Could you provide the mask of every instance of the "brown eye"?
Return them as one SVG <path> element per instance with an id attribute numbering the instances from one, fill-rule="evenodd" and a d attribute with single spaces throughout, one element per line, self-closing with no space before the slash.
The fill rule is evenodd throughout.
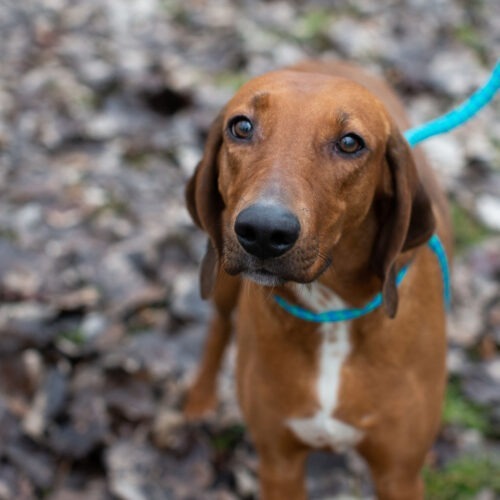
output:
<path id="1" fill-rule="evenodd" d="M 248 118 L 244 117 L 236 117 L 230 122 L 229 126 L 229 130 L 232 136 L 239 139 L 247 140 L 251 138 L 253 134 L 253 124 Z"/>
<path id="2" fill-rule="evenodd" d="M 336 145 L 339 152 L 350 155 L 354 154 L 362 150 L 365 146 L 364 142 L 360 137 L 355 134 L 350 133 L 344 136 L 338 141 Z"/>

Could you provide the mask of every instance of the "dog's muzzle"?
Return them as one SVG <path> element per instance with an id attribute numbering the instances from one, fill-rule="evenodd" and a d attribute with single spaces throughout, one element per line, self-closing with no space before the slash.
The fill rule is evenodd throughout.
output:
<path id="1" fill-rule="evenodd" d="M 249 254 L 261 260 L 279 257 L 291 249 L 299 238 L 301 228 L 298 218 L 285 207 L 279 204 L 256 203 L 240 212 L 236 219 L 234 228 L 239 244 Z"/>

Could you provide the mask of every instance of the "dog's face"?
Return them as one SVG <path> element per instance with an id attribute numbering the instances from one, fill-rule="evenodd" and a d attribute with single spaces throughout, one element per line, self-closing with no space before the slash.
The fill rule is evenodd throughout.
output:
<path id="1" fill-rule="evenodd" d="M 223 245 L 223 267 L 231 274 L 242 272 L 263 284 L 279 284 L 284 281 L 309 282 L 317 278 L 328 265 L 333 248 L 343 231 L 360 222 L 369 210 L 374 193 L 379 184 L 381 159 L 385 149 L 385 141 L 378 140 L 378 136 L 388 137 L 389 126 L 378 103 L 362 88 L 348 81 L 296 72 L 282 72 L 266 75 L 249 83 L 229 103 L 223 116 L 223 142 L 219 155 L 219 189 L 225 208 L 222 215 Z M 259 240 L 258 230 L 268 232 L 268 240 L 255 245 L 248 244 L 250 239 Z M 246 212 L 242 230 L 237 223 Z M 286 234 L 289 219 L 295 222 Z M 257 219 L 252 226 L 252 215 Z M 273 238 L 277 248 L 273 250 Z M 280 253 L 280 245 L 285 252 Z"/>
<path id="2" fill-rule="evenodd" d="M 212 126 L 204 155 L 187 189 L 188 206 L 195 221 L 210 234 L 211 250 L 202 272 L 213 276 L 219 261 L 228 274 L 241 274 L 263 285 L 280 285 L 287 281 L 306 283 L 317 279 L 328 266 L 335 246 L 345 234 L 362 223 L 376 200 L 389 199 L 384 215 L 388 226 L 380 230 L 379 242 L 374 245 L 374 258 L 378 260 L 379 274 L 385 279 L 398 252 L 419 243 L 432 232 L 433 221 L 429 203 L 418 183 L 416 172 L 408 147 L 393 124 L 384 107 L 368 90 L 348 80 L 317 74 L 281 71 L 264 75 L 244 85 L 228 104 Z M 416 202 L 425 213 L 418 217 L 412 211 Z"/>

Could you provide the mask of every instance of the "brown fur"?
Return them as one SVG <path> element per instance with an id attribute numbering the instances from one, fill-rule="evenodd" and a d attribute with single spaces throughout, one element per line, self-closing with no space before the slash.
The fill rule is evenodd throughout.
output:
<path id="1" fill-rule="evenodd" d="M 186 190 L 187 204 L 194 221 L 209 234 L 207 253 L 201 268 L 202 296 L 214 295 L 215 312 L 199 372 L 188 396 L 185 412 L 189 418 L 198 417 L 215 405 L 215 379 L 231 329 L 231 311 L 237 307 L 237 375 L 239 402 L 260 457 L 261 499 L 297 500 L 305 498 L 304 461 L 309 449 L 283 424 L 288 418 L 311 416 L 318 405 L 314 395 L 320 337 L 314 333 L 318 326 L 292 317 L 271 300 L 274 292 L 293 302 L 300 303 L 289 282 L 321 282 L 354 308 L 364 304 L 382 289 L 385 307 L 350 323 L 351 353 L 341 368 L 341 385 L 334 417 L 363 431 L 364 437 L 357 448 L 369 464 L 379 499 L 421 499 L 424 493 L 419 473 L 438 427 L 445 379 L 445 324 L 442 285 L 434 255 L 423 244 L 435 230 L 451 253 L 451 241 L 446 203 L 421 152 L 411 152 L 399 129 L 409 125 L 400 102 L 383 82 L 346 63 L 307 62 L 261 76 L 244 85 L 222 111 L 211 128 L 203 157 Z M 273 199 L 287 206 L 300 219 L 301 235 L 292 250 L 266 264 L 266 270 L 287 282 L 273 290 L 238 277 L 256 265 L 240 246 L 233 229 L 237 215 L 255 201 Z M 331 153 L 332 139 L 353 129 L 364 137 L 369 151 L 357 158 L 346 158 Z M 251 116 L 257 124 L 252 142 L 242 144 L 230 139 L 226 131 L 228 120 L 237 115 Z M 394 280 L 398 268 L 412 260 L 410 271 L 398 292 Z"/>

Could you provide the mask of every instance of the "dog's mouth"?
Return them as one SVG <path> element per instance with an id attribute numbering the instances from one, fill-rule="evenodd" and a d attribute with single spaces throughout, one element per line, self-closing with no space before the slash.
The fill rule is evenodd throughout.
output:
<path id="1" fill-rule="evenodd" d="M 234 238 L 226 238 L 224 246 L 222 264 L 225 271 L 230 275 L 239 275 L 260 285 L 268 287 L 280 287 L 288 282 L 303 283 L 309 283 L 319 278 L 329 267 L 332 259 L 328 257 L 324 253 L 320 253 L 317 245 L 310 242 L 309 247 L 297 246 L 290 251 L 278 257 L 269 259 L 260 259 L 245 252 Z"/>
<path id="2" fill-rule="evenodd" d="M 244 277 L 260 285 L 264 286 L 273 287 L 280 286 L 286 283 L 287 280 L 282 277 L 264 269 L 259 269 L 257 270 L 249 271 L 245 271 L 242 273 Z"/>
<path id="3" fill-rule="evenodd" d="M 292 282 L 304 284 L 309 283 L 316 280 L 328 269 L 331 264 L 331 260 L 329 259 L 323 261 L 322 265 L 313 270 L 309 268 L 308 272 L 296 273 L 298 272 L 290 272 L 282 269 L 274 271 L 261 267 L 250 269 L 249 268 L 241 270 L 242 276 L 260 285 L 270 287 L 276 287 L 284 285 L 288 282 Z"/>

